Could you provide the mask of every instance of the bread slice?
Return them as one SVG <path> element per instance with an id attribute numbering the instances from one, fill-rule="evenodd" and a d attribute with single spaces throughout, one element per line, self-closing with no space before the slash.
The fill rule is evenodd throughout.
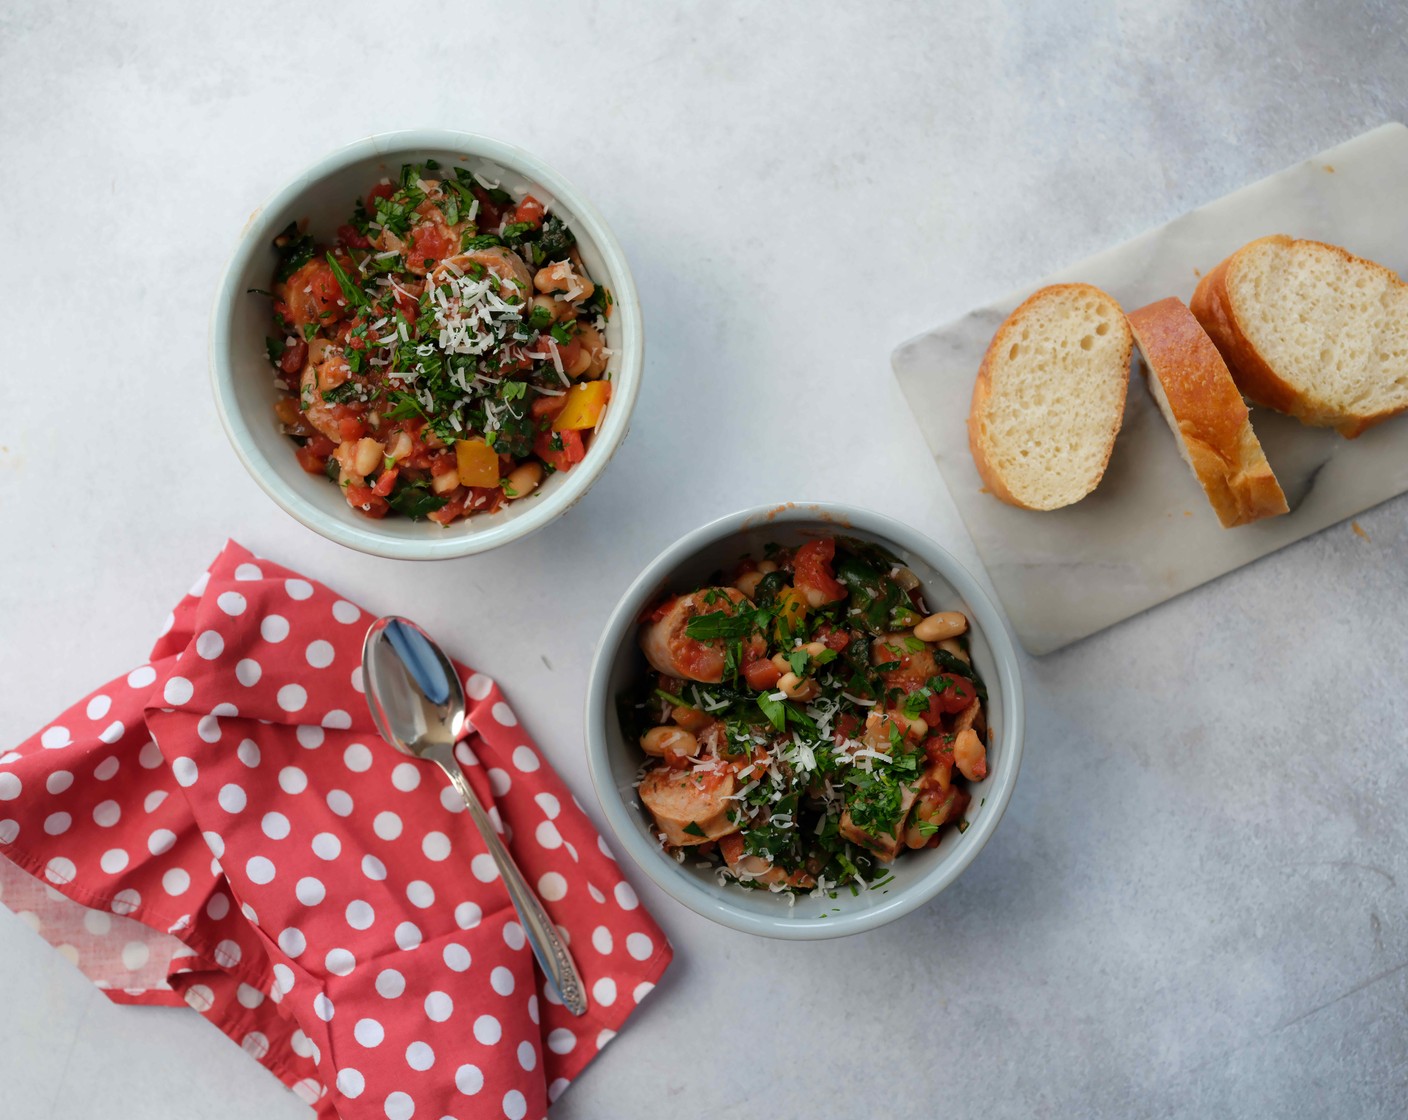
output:
<path id="1" fill-rule="evenodd" d="M 1182 300 L 1170 297 L 1131 312 L 1127 318 L 1145 365 L 1149 390 L 1173 432 L 1181 453 L 1201 484 L 1224 529 L 1288 512 L 1287 502 L 1251 426 L 1248 411 L 1217 349 Z"/>
<path id="2" fill-rule="evenodd" d="M 1408 286 L 1391 270 L 1325 243 L 1274 235 L 1251 242 L 1220 263 L 1199 282 L 1191 303 L 1192 311 L 1222 353 L 1241 392 L 1256 403 L 1294 416 L 1307 425 L 1333 427 L 1349 439 L 1408 407 Z"/>
<path id="3" fill-rule="evenodd" d="M 976 466 L 988 489 L 1002 501 L 1028 510 L 1050 510 L 1069 505 L 1091 493 L 1104 475 L 1123 417 L 1132 348 L 1132 335 L 1118 302 L 1098 288 L 1085 284 L 1061 284 L 1040 289 L 1019 306 L 996 331 L 978 371 L 967 424 L 970 448 Z"/>

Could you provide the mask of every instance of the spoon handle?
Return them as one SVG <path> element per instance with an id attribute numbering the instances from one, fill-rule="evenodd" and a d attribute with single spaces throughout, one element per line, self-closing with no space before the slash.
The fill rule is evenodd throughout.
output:
<path id="1" fill-rule="evenodd" d="M 501 842 L 488 816 L 452 753 L 435 758 L 461 795 L 494 860 L 509 896 L 523 924 L 527 939 L 539 963 L 562 997 L 563 1003 L 573 1015 L 580 1016 L 587 1011 L 587 1001 L 581 978 L 573 958 L 539 899 L 522 874 L 505 845 Z"/>

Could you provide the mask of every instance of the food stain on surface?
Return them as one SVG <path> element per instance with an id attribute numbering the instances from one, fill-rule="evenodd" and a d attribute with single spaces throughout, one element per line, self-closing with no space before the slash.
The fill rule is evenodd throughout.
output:
<path id="1" fill-rule="evenodd" d="M 1323 169 L 1328 173 L 1333 174 L 1337 171 L 1334 166 L 1329 164 L 1324 164 Z"/>
<path id="2" fill-rule="evenodd" d="M 1351 527 L 1354 533 L 1366 541 L 1370 541 L 1371 538 L 1358 522 L 1355 520 L 1351 522 Z"/>

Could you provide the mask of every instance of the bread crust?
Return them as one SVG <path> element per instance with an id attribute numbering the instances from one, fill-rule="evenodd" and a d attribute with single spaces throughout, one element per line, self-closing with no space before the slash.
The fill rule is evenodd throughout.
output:
<path id="1" fill-rule="evenodd" d="M 1349 415 L 1316 402 L 1309 394 L 1297 390 L 1277 374 L 1246 336 L 1229 295 L 1229 278 L 1251 248 L 1268 241 L 1289 247 L 1297 240 L 1279 233 L 1251 241 L 1215 266 L 1199 282 L 1189 305 L 1192 313 L 1222 355 L 1240 392 L 1256 404 L 1293 416 L 1308 426 L 1333 427 L 1346 438 L 1352 438 L 1404 410 L 1394 409 L 1366 415 Z M 1383 266 L 1354 255 L 1337 245 L 1301 239 L 1302 243 L 1318 245 L 1341 257 L 1348 265 L 1370 267 L 1386 273 L 1393 283 L 1402 285 L 1402 279 Z"/>
<path id="2" fill-rule="evenodd" d="M 1102 290 L 1086 283 L 1048 285 L 1033 293 L 1006 318 L 995 333 L 980 365 L 975 382 L 966 425 L 970 450 L 975 466 L 988 491 L 1005 503 L 1019 508 L 1035 510 L 1060 507 L 1039 507 L 1026 504 L 1015 496 L 989 460 L 981 429 L 981 418 L 985 414 L 992 391 L 992 370 L 999 356 L 1011 343 L 1011 335 L 1020 328 L 1021 320 L 1029 308 L 1054 294 L 1069 292 L 1095 296 L 1109 302 L 1123 316 L 1119 303 Z M 1122 421 L 1128 385 L 1128 366 L 1133 344 L 1124 355 L 1125 374 L 1121 381 L 1119 410 L 1108 438 L 1100 468 L 1091 486 L 1081 497 L 1086 496 L 1098 486 L 1107 468 Z"/>
<path id="3" fill-rule="evenodd" d="M 1172 296 L 1131 312 L 1127 318 L 1144 360 L 1147 376 L 1158 379 L 1191 467 L 1223 527 L 1231 527 L 1289 512 L 1286 500 L 1251 426 L 1248 410 L 1216 346 L 1187 307 Z"/>

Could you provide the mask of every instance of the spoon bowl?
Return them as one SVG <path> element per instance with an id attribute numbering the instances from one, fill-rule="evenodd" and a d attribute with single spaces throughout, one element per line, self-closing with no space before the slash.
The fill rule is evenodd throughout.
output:
<path id="1" fill-rule="evenodd" d="M 422 628 L 407 619 L 391 616 L 377 620 L 369 629 L 364 642 L 363 660 L 366 694 L 373 719 L 382 737 L 403 753 L 418 758 L 433 758 L 437 750 L 451 749 L 464 730 L 466 703 L 463 687 L 451 661 Z"/>

